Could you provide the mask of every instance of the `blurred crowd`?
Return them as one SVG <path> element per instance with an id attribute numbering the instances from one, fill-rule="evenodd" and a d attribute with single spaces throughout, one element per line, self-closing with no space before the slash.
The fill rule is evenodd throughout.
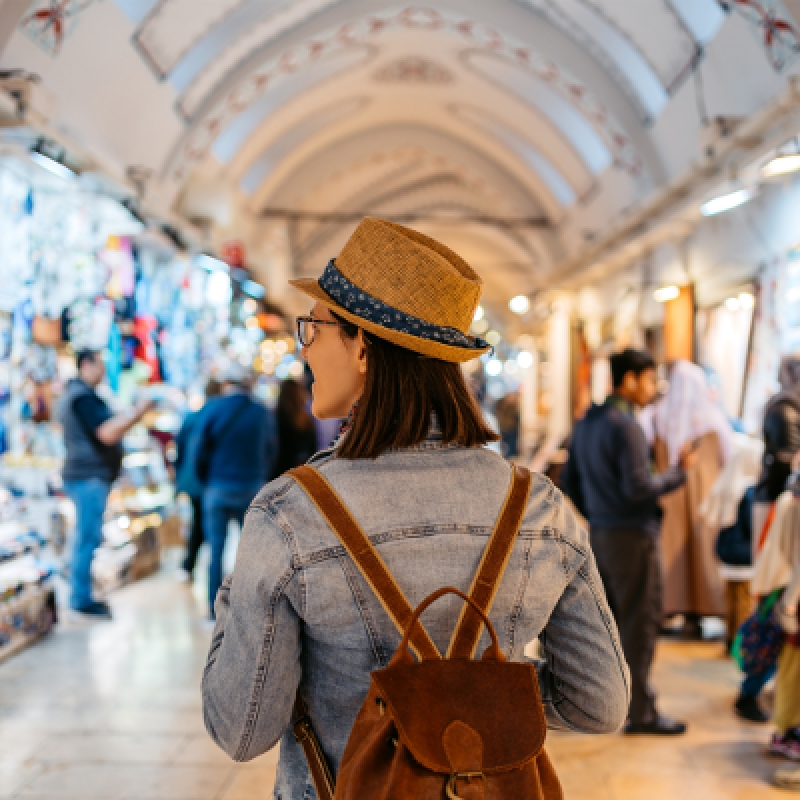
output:
<path id="1" fill-rule="evenodd" d="M 700 638 L 713 619 L 726 618 L 729 646 L 744 676 L 734 710 L 745 721 L 774 724 L 769 753 L 800 762 L 800 637 L 798 633 L 798 597 L 800 593 L 800 357 L 785 357 L 780 368 L 780 389 L 766 404 L 761 437 L 744 435 L 725 414 L 708 374 L 700 366 L 680 360 L 665 366 L 661 387 L 656 364 L 647 353 L 629 350 L 611 357 L 613 391 L 603 405 L 591 407 L 577 424 L 569 444 L 569 458 L 559 477 L 560 486 L 587 520 L 598 565 L 632 673 L 633 696 L 628 731 L 680 735 L 687 725 L 660 715 L 649 677 L 656 637 L 661 633 Z M 783 770 L 776 775 L 777 784 L 800 792 L 800 770 Z M 774 699 L 768 712 L 761 693 L 774 680 Z"/>

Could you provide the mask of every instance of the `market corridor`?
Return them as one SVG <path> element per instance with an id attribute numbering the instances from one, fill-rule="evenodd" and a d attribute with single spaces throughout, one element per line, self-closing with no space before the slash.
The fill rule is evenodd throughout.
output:
<path id="1" fill-rule="evenodd" d="M 172 800 L 258 800 L 272 798 L 276 753 L 243 765 L 233 764 L 211 741 L 203 729 L 199 685 L 210 633 L 199 622 L 200 587 L 196 595 L 164 573 L 122 589 L 114 595 L 115 621 L 80 627 L 63 625 L 39 644 L 0 666 L 0 798 L 97 798 L 168 798 Z M 662 642 L 655 676 L 665 711 L 690 721 L 689 735 L 679 738 L 550 735 L 549 745 L 569 800 L 673 800 L 754 800 L 787 796 L 767 783 L 777 764 L 763 755 L 768 730 L 738 722 L 729 708 L 737 685 L 737 670 L 722 654 L 722 644 Z"/>

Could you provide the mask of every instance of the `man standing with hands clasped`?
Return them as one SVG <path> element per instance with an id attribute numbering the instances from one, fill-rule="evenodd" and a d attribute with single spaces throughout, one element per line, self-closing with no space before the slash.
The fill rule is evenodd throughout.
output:
<path id="1" fill-rule="evenodd" d="M 106 374 L 101 352 L 86 350 L 76 353 L 78 376 L 69 381 L 59 408 L 59 416 L 63 427 L 66 453 L 63 471 L 64 489 L 76 507 L 76 524 L 74 548 L 70 568 L 70 608 L 88 618 L 111 619 L 111 613 L 107 604 L 92 598 L 91 565 L 95 549 L 102 543 L 103 515 L 112 483 L 118 477 L 123 457 L 122 439 L 154 404 L 152 400 L 143 399 L 130 410 L 115 415 L 95 391 Z"/>
<path id="2" fill-rule="evenodd" d="M 562 488 L 589 522 L 591 543 L 610 606 L 618 624 L 624 653 L 631 670 L 632 696 L 625 733 L 674 735 L 686 732 L 685 724 L 660 715 L 656 709 L 654 693 L 648 682 L 662 616 L 662 580 L 659 541 L 662 513 L 657 499 L 681 486 L 686 481 L 686 470 L 695 458 L 689 446 L 682 452 L 679 465 L 660 475 L 651 473 L 649 447 L 634 411 L 651 403 L 657 395 L 656 364 L 649 354 L 631 348 L 610 357 L 614 391 L 602 406 L 593 406 L 575 428 L 569 458 L 561 480 Z"/>

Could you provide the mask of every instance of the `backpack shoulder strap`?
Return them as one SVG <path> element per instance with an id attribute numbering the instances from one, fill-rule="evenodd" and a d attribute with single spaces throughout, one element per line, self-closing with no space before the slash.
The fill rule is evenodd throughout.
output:
<path id="1" fill-rule="evenodd" d="M 513 466 L 510 487 L 500 514 L 487 544 L 468 595 L 488 616 L 519 531 L 527 507 L 532 479 L 530 471 L 523 467 Z M 480 617 L 469 604 L 464 603 L 447 654 L 447 658 L 472 659 L 484 625 Z"/>
<path id="2" fill-rule="evenodd" d="M 302 465 L 287 472 L 304 490 L 332 529 L 369 584 L 400 633 L 404 633 L 415 612 L 372 543 L 331 485 L 319 471 L 308 465 Z M 440 653 L 421 623 L 417 622 L 410 638 L 411 647 L 419 659 L 441 659 Z"/>

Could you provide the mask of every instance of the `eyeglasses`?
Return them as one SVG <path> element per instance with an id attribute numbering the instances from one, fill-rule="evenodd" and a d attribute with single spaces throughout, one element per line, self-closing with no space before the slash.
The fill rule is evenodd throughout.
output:
<path id="1" fill-rule="evenodd" d="M 317 333 L 317 326 L 325 325 L 338 327 L 342 327 L 339 322 L 322 320 L 316 319 L 310 316 L 297 317 L 296 322 L 296 329 L 297 337 L 302 347 L 309 347 L 315 340 Z"/>

